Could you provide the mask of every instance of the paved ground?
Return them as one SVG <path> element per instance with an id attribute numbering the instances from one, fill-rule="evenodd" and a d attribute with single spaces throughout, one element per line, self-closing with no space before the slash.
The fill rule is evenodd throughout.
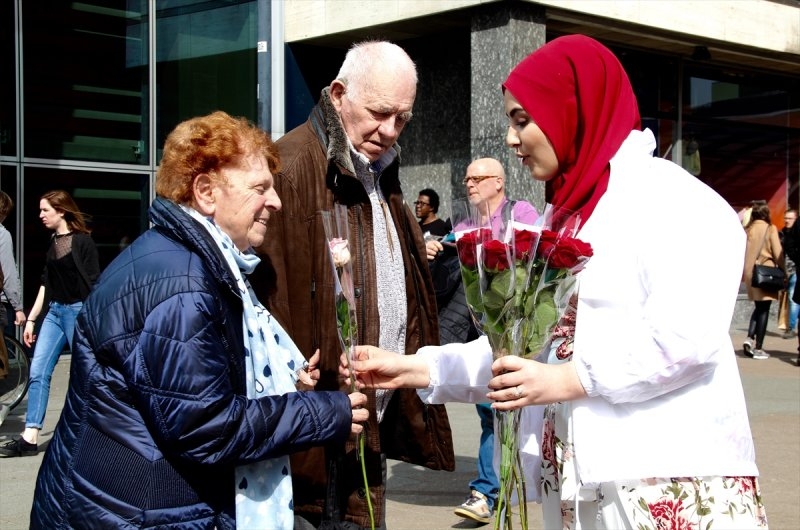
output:
<path id="1" fill-rule="evenodd" d="M 746 394 L 761 476 L 762 490 L 772 530 L 795 530 L 800 528 L 800 497 L 797 490 L 800 485 L 800 368 L 794 364 L 797 354 L 797 339 L 784 340 L 776 333 L 770 333 L 765 343 L 765 349 L 773 354 L 769 360 L 759 361 L 741 357 L 741 345 L 744 335 L 741 329 L 732 329 L 731 335 L 735 345 Z M 392 530 L 423 530 L 477 527 L 452 514 L 453 508 L 464 500 L 468 483 L 475 473 L 479 431 L 479 421 L 473 405 L 451 404 L 448 408 L 453 428 L 457 465 L 455 473 L 435 472 L 418 467 L 391 461 L 389 473 L 388 528 Z M 36 474 L 41 461 L 41 455 L 35 457 L 0 459 L 0 530 L 20 530 L 27 527 Z M 42 438 L 45 443 L 49 440 L 64 399 L 69 368 L 69 358 L 61 358 L 53 378 L 51 398 Z M 0 441 L 15 435 L 23 428 L 25 405 L 24 401 L 0 427 Z M 542 530 L 538 505 L 530 504 L 530 530 Z"/>

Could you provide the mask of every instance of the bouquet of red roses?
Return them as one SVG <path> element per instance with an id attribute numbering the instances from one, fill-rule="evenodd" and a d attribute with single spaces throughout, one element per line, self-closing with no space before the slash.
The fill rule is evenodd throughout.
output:
<path id="1" fill-rule="evenodd" d="M 530 359 L 539 355 L 549 345 L 554 326 L 564 313 L 576 286 L 576 276 L 593 253 L 590 245 L 574 237 L 578 226 L 578 218 L 548 208 L 535 226 L 517 224 L 511 218 L 505 229 L 479 228 L 461 231 L 456 243 L 467 302 L 474 319 L 490 342 L 495 358 L 506 355 L 515 355 Z M 525 487 L 519 454 L 519 410 L 497 413 L 499 439 L 501 444 L 500 487 L 496 507 L 495 530 L 512 528 L 511 501 L 515 493 L 519 501 L 521 528 L 527 529 Z M 559 219 L 558 228 L 553 223 L 553 219 Z"/>

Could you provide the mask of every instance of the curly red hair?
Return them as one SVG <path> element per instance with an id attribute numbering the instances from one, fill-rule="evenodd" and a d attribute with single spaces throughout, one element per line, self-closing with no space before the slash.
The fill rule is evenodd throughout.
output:
<path id="1" fill-rule="evenodd" d="M 274 176 L 279 170 L 279 159 L 277 151 L 268 133 L 260 129 L 245 118 L 233 117 L 222 111 L 216 111 L 208 115 L 192 118 L 178 124 L 165 141 L 163 153 L 156 179 L 156 191 L 157 195 L 181 204 L 188 204 L 191 199 L 193 181 L 198 174 L 206 173 L 214 177 L 222 167 L 237 164 L 239 159 L 251 154 L 260 154 L 266 158 L 270 171 Z"/>

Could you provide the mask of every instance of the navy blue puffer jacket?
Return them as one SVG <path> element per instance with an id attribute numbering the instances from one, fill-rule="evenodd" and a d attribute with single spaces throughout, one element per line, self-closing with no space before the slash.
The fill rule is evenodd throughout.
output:
<path id="1" fill-rule="evenodd" d="M 254 400 L 246 399 L 242 328 L 242 305 L 232 276 L 220 252 L 204 229 L 172 202 L 157 198 L 149 211 L 154 227 L 137 239 L 107 267 L 78 317 L 67 400 L 38 476 L 30 527 L 52 530 L 63 528 L 115 528 L 235 529 L 234 467 L 325 443 L 343 443 L 350 431 L 351 415 L 349 398 L 342 392 L 299 392 Z"/>

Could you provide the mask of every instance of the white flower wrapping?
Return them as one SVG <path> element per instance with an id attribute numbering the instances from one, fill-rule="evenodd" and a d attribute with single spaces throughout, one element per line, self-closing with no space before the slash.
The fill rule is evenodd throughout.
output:
<path id="1" fill-rule="evenodd" d="M 333 260 L 335 268 L 339 268 L 350 262 L 351 257 L 349 249 L 349 244 L 347 239 L 338 238 L 329 239 L 330 250 Z"/>

